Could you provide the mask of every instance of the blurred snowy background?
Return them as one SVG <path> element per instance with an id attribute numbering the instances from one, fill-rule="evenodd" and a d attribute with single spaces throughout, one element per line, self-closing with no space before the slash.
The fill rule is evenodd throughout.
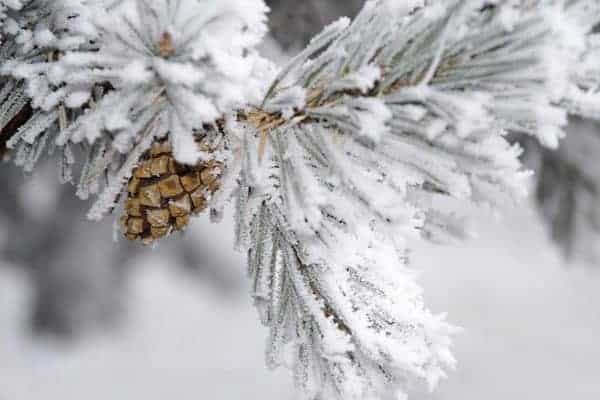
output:
<path id="1" fill-rule="evenodd" d="M 172 240 L 153 251 L 110 241 L 112 226 L 88 223 L 84 218 L 87 204 L 75 199 L 70 188 L 57 185 L 53 168 L 38 168 L 35 175 L 25 179 L 20 171 L 6 163 L 0 171 L 0 400 L 101 400 L 226 399 L 255 398 L 284 400 L 295 398 L 287 371 L 269 372 L 263 365 L 263 346 L 266 334 L 259 324 L 249 298 L 242 256 L 232 252 L 232 227 L 226 222 L 215 226 L 200 218 L 182 240 Z M 600 399 L 600 272 L 589 255 L 599 248 L 595 233 L 598 228 L 595 189 L 600 173 L 588 167 L 590 151 L 600 150 L 599 128 L 581 121 L 574 124 L 563 152 L 548 154 L 524 142 L 530 163 L 538 172 L 531 204 L 507 211 L 500 220 L 482 212 L 475 217 L 478 237 L 463 244 L 444 248 L 421 243 L 413 245 L 412 266 L 419 271 L 429 306 L 436 312 L 448 312 L 449 320 L 466 329 L 457 339 L 455 350 L 460 365 L 434 394 L 416 393 L 414 399 L 476 400 L 515 399 Z M 264 51 L 276 58 L 299 49 L 312 34 L 339 15 L 353 15 L 363 2 L 359 0 L 271 0 L 273 39 Z"/>

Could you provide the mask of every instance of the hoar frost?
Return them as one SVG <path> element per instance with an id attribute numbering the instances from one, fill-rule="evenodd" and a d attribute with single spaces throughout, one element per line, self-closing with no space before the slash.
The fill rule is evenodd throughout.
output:
<path id="1" fill-rule="evenodd" d="M 77 193 L 83 197 L 100 193 L 89 217 L 100 219 L 112 210 L 142 156 L 157 138 L 171 141 L 174 157 L 184 165 L 210 158 L 226 165 L 220 190 L 213 199 L 214 216 L 232 198 L 236 208 L 236 244 L 247 253 L 253 298 L 269 334 L 266 357 L 269 367 L 289 366 L 304 399 L 380 399 L 392 389 L 402 398 L 415 382 L 434 388 L 455 363 L 449 348 L 455 328 L 426 308 L 414 272 L 407 267 L 407 240 L 420 237 L 439 242 L 466 235 L 463 215 L 436 205 L 456 202 L 493 206 L 524 198 L 529 173 L 521 168 L 521 147 L 508 141 L 508 134 L 531 137 L 549 147 L 559 145 L 569 113 L 598 118 L 599 40 L 593 28 L 600 22 L 600 7 L 596 0 L 478 0 L 418 1 L 369 0 L 354 21 L 345 18 L 331 24 L 274 76 L 274 68 L 253 49 L 265 35 L 266 8 L 262 0 L 15 1 L 0 0 L 2 34 L 16 50 L 3 60 L 2 71 L 7 80 L 0 91 L 3 127 L 27 104 L 36 110 L 10 141 L 17 162 L 33 167 L 45 146 L 62 149 L 63 165 L 73 165 L 75 143 L 86 153 Z M 215 131 L 220 141 L 210 153 L 197 146 L 197 139 Z M 46 49 L 49 57 L 31 57 L 36 46 Z M 23 15 L 38 22 L 35 29 L 24 23 Z"/>

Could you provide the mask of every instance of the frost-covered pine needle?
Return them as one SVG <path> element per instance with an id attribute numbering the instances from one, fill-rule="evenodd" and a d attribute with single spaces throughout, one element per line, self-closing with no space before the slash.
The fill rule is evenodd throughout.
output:
<path id="1" fill-rule="evenodd" d="M 140 157 L 157 138 L 169 138 L 177 160 L 185 165 L 216 157 L 227 166 L 223 185 L 212 206 L 218 210 L 232 196 L 236 205 L 236 234 L 238 247 L 247 252 L 253 299 L 269 332 L 266 360 L 269 367 L 290 367 L 302 398 L 348 400 L 383 399 L 388 392 L 404 393 L 417 383 L 433 389 L 455 363 L 450 348 L 454 327 L 427 309 L 414 272 L 407 267 L 408 242 L 417 237 L 441 243 L 467 234 L 463 216 L 453 210 L 452 204 L 498 205 L 524 198 L 529 174 L 520 163 L 521 147 L 506 140 L 508 134 L 529 136 L 551 149 L 559 145 L 568 114 L 600 119 L 600 44 L 598 37 L 600 10 L 597 0 L 473 0 L 421 1 L 369 0 L 354 21 L 344 18 L 330 25 L 273 77 L 273 67 L 253 50 L 265 34 L 266 8 L 262 0 L 74 0 L 48 1 L 0 0 L 3 42 L 1 70 L 5 78 L 0 89 L 0 121 L 5 127 L 25 104 L 32 107 L 32 115 L 11 140 L 17 162 L 31 169 L 45 145 L 63 148 L 63 165 L 74 164 L 73 147 L 86 153 L 77 191 L 81 198 L 100 193 L 89 216 L 97 220 L 112 210 Z M 209 155 L 195 143 L 209 131 L 221 134 L 223 145 Z"/>

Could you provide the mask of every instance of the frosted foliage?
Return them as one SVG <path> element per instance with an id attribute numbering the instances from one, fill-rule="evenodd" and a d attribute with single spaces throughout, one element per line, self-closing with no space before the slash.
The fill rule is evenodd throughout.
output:
<path id="1" fill-rule="evenodd" d="M 88 18 L 99 2 L 80 0 L 32 0 L 30 1 L 5 1 L 0 4 L 0 35 L 1 39 L 0 54 L 1 64 L 0 125 L 4 130 L 14 118 L 22 119 L 31 113 L 31 118 L 23 125 L 6 145 L 15 149 L 15 161 L 27 171 L 31 171 L 46 149 L 52 152 L 56 149 L 54 141 L 57 133 L 59 114 L 56 110 L 31 110 L 30 97 L 34 93 L 40 95 L 48 92 L 42 76 L 59 51 L 68 51 L 86 45 L 94 30 Z M 71 150 L 69 146 L 62 148 L 59 160 L 62 180 L 67 181 L 71 179 L 70 165 L 74 162 Z"/>
<path id="2" fill-rule="evenodd" d="M 88 216 L 97 220 L 113 209 L 125 182 L 154 138 L 168 137 L 174 148 L 174 155 L 180 163 L 193 164 L 203 158 L 221 158 L 225 155 L 203 153 L 196 144 L 197 139 L 206 136 L 206 128 L 229 111 L 259 100 L 272 66 L 256 54 L 253 47 L 260 42 L 265 32 L 266 7 L 261 0 L 174 0 L 170 1 L 131 0 L 119 2 L 101 2 L 88 7 L 91 28 L 87 37 L 88 45 L 77 47 L 47 62 L 31 63 L 26 60 L 10 63 L 12 75 L 26 80 L 33 107 L 49 115 L 63 116 L 63 123 L 49 140 L 52 146 L 64 148 L 80 143 L 88 154 L 79 182 L 77 193 L 84 198 L 97 193 L 101 195 Z"/>
<path id="3" fill-rule="evenodd" d="M 256 99 L 260 93 L 260 73 L 264 64 L 250 49 L 261 40 L 265 30 L 265 7 L 261 0 L 155 0 L 129 0 L 106 12 L 98 12 L 94 19 L 99 31 L 97 50 L 72 52 L 67 54 L 48 71 L 48 83 L 62 87 L 43 98 L 35 100 L 44 108 L 51 108 L 61 101 L 69 108 L 80 107 L 89 100 L 94 85 L 111 85 L 111 93 L 97 102 L 93 111 L 79 118 L 59 139 L 63 143 L 67 141 L 95 143 L 106 131 L 115 134 L 114 147 L 126 154 L 139 139 L 140 129 L 151 119 L 160 118 L 165 120 L 163 135 L 169 132 L 176 158 L 183 163 L 193 164 L 203 157 L 194 145 L 193 132 L 208 123 L 212 123 L 233 107 L 244 105 Z"/>
<path id="4" fill-rule="evenodd" d="M 272 135 L 273 145 L 259 165 L 253 145 L 246 150 L 247 157 L 243 167 L 242 180 L 241 192 L 238 196 L 240 226 L 238 230 L 240 242 L 249 244 L 249 271 L 253 286 L 253 296 L 262 320 L 270 329 L 266 356 L 269 367 L 288 366 L 294 371 L 294 378 L 303 398 L 378 399 L 388 386 L 403 383 L 405 378 L 424 382 L 433 388 L 444 375 L 444 368 L 455 365 L 449 350 L 451 328 L 441 317 L 432 315 L 423 307 L 420 290 L 412 272 L 402 267 L 404 244 L 399 236 L 394 240 L 376 230 L 384 218 L 392 218 L 408 230 L 419 222 L 411 220 L 413 209 L 398 204 L 393 209 L 388 188 L 360 168 L 349 169 L 359 175 L 341 177 L 330 174 L 333 169 L 347 167 L 335 163 L 344 161 L 344 147 L 331 141 L 319 125 Z M 374 220 L 369 210 L 370 206 L 384 209 L 379 221 Z M 372 196 L 379 191 L 381 202 Z M 277 188 L 285 188 L 278 197 Z"/>
<path id="5" fill-rule="evenodd" d="M 16 162 L 30 170 L 45 148 L 60 148 L 62 180 L 69 181 L 76 148 L 85 154 L 77 192 L 81 198 L 99 194 L 88 216 L 97 220 L 112 211 L 141 158 L 158 138 L 170 140 L 175 158 L 184 165 L 210 159 L 227 166 L 210 206 L 215 220 L 227 199 L 235 200 L 237 246 L 247 252 L 254 301 L 269 332 L 266 360 L 269 367 L 291 367 L 301 396 L 309 400 L 346 400 L 381 399 L 393 391 L 402 399 L 412 386 L 422 384 L 433 389 L 455 363 L 449 348 L 455 328 L 426 308 L 414 273 L 406 266 L 409 240 L 421 237 L 440 243 L 467 235 L 463 214 L 453 212 L 452 204 L 496 205 L 522 199 L 529 174 L 521 168 L 521 148 L 506 141 L 507 133 L 525 134 L 551 149 L 558 145 L 569 113 L 598 118 L 600 7 L 595 0 L 476 0 L 420 1 L 370 0 L 353 22 L 344 18 L 330 25 L 278 72 L 254 50 L 265 32 L 266 7 L 261 0 L 0 1 L 3 40 L 0 118 L 3 129 L 18 115 L 27 117 L 9 141 Z"/>
<path id="6" fill-rule="evenodd" d="M 266 128 L 242 122 L 228 133 L 240 139 L 240 187 L 237 197 L 239 245 L 247 245 L 255 301 L 265 325 L 270 329 L 267 363 L 272 366 L 285 365 L 293 369 L 296 382 L 307 399 L 352 399 L 381 398 L 386 388 L 398 386 L 401 394 L 410 382 L 423 382 L 433 388 L 454 363 L 449 348 L 453 328 L 424 308 L 413 274 L 405 268 L 405 239 L 420 235 L 437 242 L 466 234 L 462 217 L 435 207 L 441 198 L 490 205 L 521 199 L 526 193 L 527 172 L 523 171 L 519 159 L 522 150 L 505 139 L 507 132 L 531 135 L 550 147 L 557 146 L 567 120 L 566 103 L 575 71 L 566 60 L 577 61 L 585 51 L 586 31 L 568 7 L 574 2 L 547 2 L 521 7 L 521 2 L 456 1 L 434 2 L 420 8 L 399 7 L 395 1 L 369 1 L 354 21 L 343 19 L 329 26 L 281 70 L 268 91 L 262 105 L 264 109 L 282 118 Z M 557 67 L 558 58 L 566 62 Z"/>
<path id="7" fill-rule="evenodd" d="M 101 2 L 90 0 L 44 0 L 16 1 L 6 1 L 0 6 L 3 10 L 1 32 L 4 40 L 14 40 L 19 46 L 15 49 L 18 55 L 26 57 L 35 49 L 49 49 L 68 50 L 79 47 L 85 41 L 87 36 L 93 31 L 93 27 L 89 24 L 89 14 L 93 7 Z"/>
<path id="8" fill-rule="evenodd" d="M 341 186 L 356 202 L 350 209 L 364 209 L 387 229 L 423 228 L 429 213 L 427 204 L 441 196 L 492 204 L 507 199 L 520 199 L 525 193 L 525 174 L 520 168 L 520 149 L 509 144 L 504 137 L 508 130 L 535 135 L 548 145 L 556 145 L 566 122 L 566 112 L 558 104 L 565 92 L 557 92 L 557 81 L 567 87 L 569 71 L 557 71 L 549 66 L 563 49 L 550 43 L 564 36 L 553 28 L 553 22 L 564 13 L 547 7 L 509 13 L 500 5 L 483 7 L 481 2 L 445 2 L 408 13 L 385 2 L 371 1 L 351 25 L 342 20 L 327 29 L 279 75 L 267 96 L 264 106 L 272 108 L 271 99 L 280 100 L 280 94 L 298 85 L 307 93 L 304 106 L 297 109 L 297 116 L 271 135 L 293 128 L 302 130 L 294 149 L 283 153 L 294 182 L 307 171 L 314 172 L 313 159 L 306 168 L 298 163 L 309 155 L 323 165 L 326 172 L 316 180 L 316 190 L 307 184 L 294 191 L 286 191 L 287 198 L 295 195 L 303 213 L 290 221 L 294 230 L 314 233 L 324 215 L 332 187 Z M 319 127 L 305 121 L 322 121 Z M 393 12 L 402 13 L 390 19 Z M 343 203 L 332 201 L 335 206 Z"/>

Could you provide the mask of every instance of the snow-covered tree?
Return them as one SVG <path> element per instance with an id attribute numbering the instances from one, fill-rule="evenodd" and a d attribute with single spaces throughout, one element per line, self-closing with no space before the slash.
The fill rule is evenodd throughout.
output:
<path id="1" fill-rule="evenodd" d="M 31 169 L 46 144 L 63 150 L 62 178 L 69 179 L 71 166 L 82 164 L 77 193 L 82 197 L 98 195 L 88 217 L 99 220 L 123 203 L 122 229 L 128 238 L 151 243 L 187 226 L 190 215 L 209 209 L 217 221 L 227 201 L 235 203 L 237 246 L 247 253 L 253 298 L 263 322 L 269 329 L 266 357 L 269 367 L 289 366 L 304 399 L 379 399 L 393 387 L 402 395 L 412 385 L 420 382 L 433 388 L 455 362 L 449 349 L 455 328 L 426 308 L 414 274 L 407 264 L 407 241 L 418 237 L 440 242 L 466 233 L 463 219 L 452 206 L 463 203 L 492 206 L 523 198 L 529 173 L 520 164 L 521 147 L 510 143 L 507 134 L 528 135 L 548 147 L 557 147 L 569 113 L 598 118 L 599 54 L 594 27 L 600 19 L 600 7 L 595 0 L 528 0 L 368 1 L 353 21 L 343 18 L 329 25 L 286 65 L 278 69 L 254 50 L 264 36 L 267 9 L 261 0 L 172 0 L 66 1 L 3 2 L 8 43 L 18 48 L 4 57 L 1 70 L 9 86 L 5 86 L 7 108 L 3 134 L 16 162 Z M 75 161 L 75 153 L 85 156 L 79 164 Z M 14 123 L 22 109 L 29 111 Z"/>

